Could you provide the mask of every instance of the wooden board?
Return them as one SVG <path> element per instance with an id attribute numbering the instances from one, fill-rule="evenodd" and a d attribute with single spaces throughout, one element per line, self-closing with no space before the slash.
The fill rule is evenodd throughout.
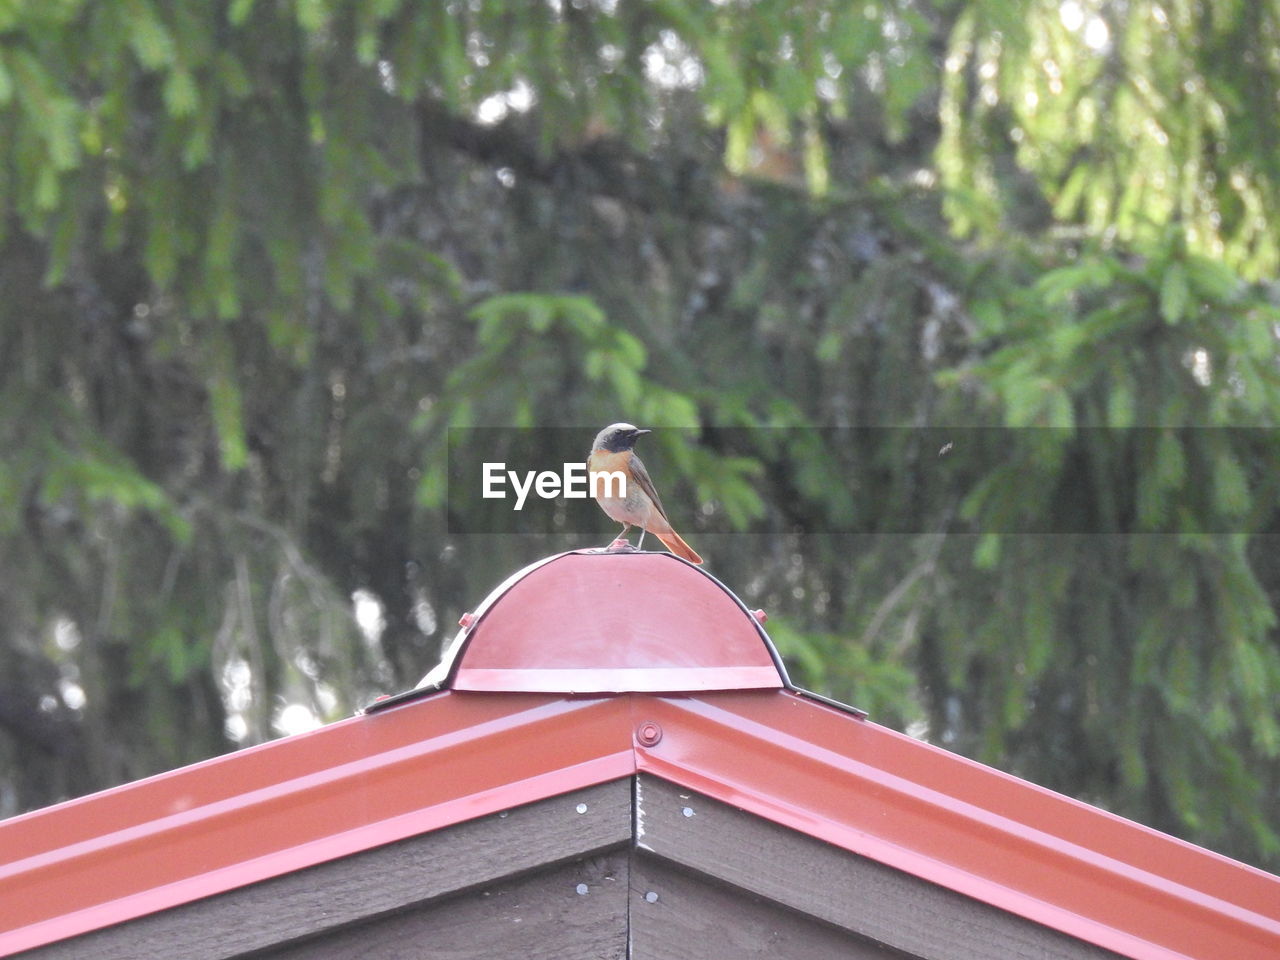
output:
<path id="1" fill-rule="evenodd" d="M 624 779 L 538 802 L 334 861 L 21 954 L 25 960 L 141 960 L 155 956 L 188 960 L 225 960 L 388 912 L 422 904 L 468 889 L 625 845 L 632 837 L 631 780 Z"/>
<path id="2" fill-rule="evenodd" d="M 616 851 L 494 884 L 421 907 L 337 931 L 286 948 L 254 954 L 254 960 L 490 960 L 624 960 L 627 950 L 628 851 Z"/>
<path id="3" fill-rule="evenodd" d="M 924 960 L 1111 960 L 1117 955 L 771 822 L 650 776 L 639 776 L 636 788 L 637 847 L 668 863 L 716 880 Z"/>
<path id="4" fill-rule="evenodd" d="M 631 960 L 826 960 L 902 960 L 902 954 L 810 917 L 640 853 L 632 860 L 630 925 L 632 944 Z"/>

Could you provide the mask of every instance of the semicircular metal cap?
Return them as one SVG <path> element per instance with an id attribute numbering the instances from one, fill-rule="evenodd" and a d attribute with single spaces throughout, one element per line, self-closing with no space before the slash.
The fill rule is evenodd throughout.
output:
<path id="1" fill-rule="evenodd" d="M 575 551 L 544 559 L 507 578 L 465 622 L 441 665 L 422 682 L 475 691 L 594 693 L 629 692 L 675 692 L 739 689 L 775 689 L 789 686 L 780 658 L 756 617 L 724 585 L 701 569 L 667 553 Z"/>

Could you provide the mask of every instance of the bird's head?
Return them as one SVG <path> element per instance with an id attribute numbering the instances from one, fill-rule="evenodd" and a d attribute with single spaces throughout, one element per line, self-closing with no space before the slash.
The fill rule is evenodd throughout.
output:
<path id="1" fill-rule="evenodd" d="M 640 436 L 651 432 L 650 430 L 638 428 L 629 423 L 622 422 L 612 424 L 602 429 L 596 437 L 593 446 L 593 450 L 606 450 L 610 452 L 618 452 L 632 449 Z"/>

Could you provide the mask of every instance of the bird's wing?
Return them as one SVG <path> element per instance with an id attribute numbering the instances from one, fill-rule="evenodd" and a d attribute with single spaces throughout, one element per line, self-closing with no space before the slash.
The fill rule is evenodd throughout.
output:
<path id="1" fill-rule="evenodd" d="M 639 457 L 633 453 L 629 462 L 631 476 L 639 485 L 641 490 L 648 496 L 664 519 L 668 519 L 660 499 L 647 471 Z"/>

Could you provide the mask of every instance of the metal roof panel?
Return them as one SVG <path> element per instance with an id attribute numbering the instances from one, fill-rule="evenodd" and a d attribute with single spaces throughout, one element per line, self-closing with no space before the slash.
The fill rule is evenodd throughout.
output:
<path id="1" fill-rule="evenodd" d="M 661 696 L 645 694 L 585 697 L 446 691 L 375 713 L 0 823 L 0 954 L 36 946 L 458 822 L 641 770 L 902 871 L 1124 955 L 1149 960 L 1189 957 L 1261 960 L 1280 956 L 1280 879 L 954 755 L 786 689 Z"/>
<path id="2" fill-rule="evenodd" d="M 536 563 L 505 582 L 485 600 L 478 611 L 463 618 L 463 630 L 453 644 L 449 686 L 462 690 L 565 692 L 664 692 L 718 689 L 781 688 L 787 683 L 781 662 L 759 621 L 729 589 L 701 569 L 668 553 L 575 551 Z"/>

